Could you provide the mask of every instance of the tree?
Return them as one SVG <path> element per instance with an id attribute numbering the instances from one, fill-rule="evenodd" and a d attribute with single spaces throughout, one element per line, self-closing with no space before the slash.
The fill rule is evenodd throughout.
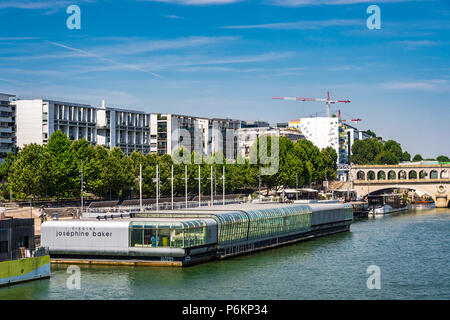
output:
<path id="1" fill-rule="evenodd" d="M 382 150 L 376 157 L 375 160 L 376 165 L 377 164 L 383 164 L 395 165 L 399 163 L 399 159 L 395 153 L 391 151 Z"/>
<path id="2" fill-rule="evenodd" d="M 366 133 L 370 136 L 374 138 L 378 137 L 377 136 L 376 133 L 370 130 L 367 130 Z"/>
<path id="3" fill-rule="evenodd" d="M 416 154 L 413 158 L 412 161 L 422 161 L 423 159 L 423 158 L 420 154 Z"/>
<path id="4" fill-rule="evenodd" d="M 383 150 L 387 151 L 391 151 L 399 160 L 402 159 L 403 155 L 403 152 L 401 147 L 399 143 L 393 140 L 387 140 L 383 146 Z"/>
<path id="5" fill-rule="evenodd" d="M 126 191 L 128 191 L 133 186 L 135 177 L 133 173 L 133 165 L 132 160 L 125 155 L 120 148 L 115 147 L 115 148 L 109 151 L 106 158 L 100 174 L 101 181 L 103 182 L 103 190 L 109 190 L 110 198 L 112 198 L 112 194 L 117 197 L 122 197 Z"/>
<path id="6" fill-rule="evenodd" d="M 374 138 L 369 139 L 358 140 L 353 144 L 352 149 L 352 154 L 350 158 L 350 161 L 355 164 L 362 164 L 360 165 L 369 164 L 373 164 L 377 156 L 383 149 L 383 144 L 378 140 Z"/>
<path id="7" fill-rule="evenodd" d="M 411 161 L 411 155 L 406 151 L 404 152 L 403 153 L 401 159 L 401 161 L 406 162 Z"/>
<path id="8" fill-rule="evenodd" d="M 43 194 L 42 185 L 42 164 L 44 160 L 44 147 L 38 144 L 32 143 L 33 144 L 25 145 L 19 153 L 16 160 L 12 166 L 12 171 L 8 178 L 8 181 L 12 188 L 12 191 L 21 198 L 26 198 L 29 196 L 39 196 Z"/>
<path id="9" fill-rule="evenodd" d="M 11 172 L 12 170 L 12 166 L 16 158 L 16 156 L 12 153 L 7 153 L 7 154 L 3 162 L 1 163 L 0 164 L 0 182 L 3 182 L 7 180 L 8 176 Z"/>
<path id="10" fill-rule="evenodd" d="M 69 138 L 59 130 L 51 134 L 48 144 L 44 146 L 44 150 L 48 152 L 49 162 L 55 169 L 53 173 L 53 184 L 48 186 L 49 195 L 57 195 L 58 201 L 61 194 L 67 193 L 67 195 L 71 195 L 78 189 L 76 185 L 77 178 L 79 174 L 75 160 L 74 154 L 71 149 L 71 143 Z"/>
<path id="11" fill-rule="evenodd" d="M 435 159 L 440 162 L 450 162 L 450 158 L 446 156 L 442 155 L 439 156 Z"/>
<path id="12" fill-rule="evenodd" d="M 320 164 L 319 169 L 318 167 L 319 172 L 318 176 L 319 180 L 318 182 L 324 181 L 326 179 L 329 181 L 335 180 L 337 176 L 337 154 L 335 150 L 331 147 L 327 147 L 320 151 Z"/>

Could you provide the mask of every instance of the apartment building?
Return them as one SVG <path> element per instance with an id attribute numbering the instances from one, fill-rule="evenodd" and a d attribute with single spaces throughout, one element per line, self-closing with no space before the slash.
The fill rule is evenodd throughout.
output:
<path id="1" fill-rule="evenodd" d="M 151 151 L 160 154 L 172 154 L 173 151 L 181 147 L 185 147 L 192 152 L 193 151 L 204 155 L 213 154 L 220 151 L 225 154 L 227 149 L 227 139 L 233 139 L 235 146 L 234 150 L 237 150 L 237 142 L 235 133 L 241 127 L 241 121 L 231 119 L 203 118 L 185 115 L 169 114 L 153 113 L 150 115 L 151 129 Z M 237 151 L 229 154 L 230 158 L 237 155 Z"/>
<path id="2" fill-rule="evenodd" d="M 151 153 L 150 142 L 150 115 L 142 111 L 138 111 L 121 108 L 107 107 L 103 100 L 101 108 L 96 109 L 97 117 L 97 143 L 111 149 L 115 147 L 120 147 L 125 154 L 130 155 L 132 152 L 139 151 L 144 154 Z"/>
<path id="3" fill-rule="evenodd" d="M 72 102 L 41 99 L 35 99 L 31 100 L 15 100 L 16 110 L 16 130 L 17 146 L 21 148 L 25 145 L 31 143 L 43 144 L 47 143 L 50 136 L 53 132 L 60 130 L 69 137 L 72 141 L 84 138 L 92 144 L 96 144 L 96 108 L 89 105 Z"/>
<path id="4" fill-rule="evenodd" d="M 102 145 L 108 148 L 120 147 L 127 156 L 136 150 L 145 153 L 150 153 L 149 133 L 150 135 L 149 116 L 143 112 L 107 107 L 104 102 L 100 108 L 89 105 L 72 102 L 43 99 L 35 99 L 33 100 L 19 100 L 15 101 L 16 110 L 17 146 L 22 147 L 26 144 L 32 143 L 45 144 L 53 132 L 60 130 L 69 137 L 71 141 L 78 140 L 83 138 L 93 145 Z"/>
<path id="5" fill-rule="evenodd" d="M 0 162 L 3 162 L 8 152 L 14 152 L 16 143 L 15 140 L 15 106 L 11 100 L 16 96 L 9 94 L 0 93 Z"/>
<path id="6" fill-rule="evenodd" d="M 21 147 L 30 143 L 45 144 L 53 132 L 60 130 L 68 136 L 72 141 L 84 138 L 91 144 L 104 146 L 111 149 L 115 147 L 121 148 L 124 153 L 128 155 L 135 151 L 139 151 L 145 154 L 149 153 L 166 154 L 171 155 L 174 150 L 182 146 L 202 154 L 211 154 L 220 150 L 224 150 L 227 142 L 227 130 L 233 132 L 240 128 L 241 121 L 229 119 L 201 118 L 192 116 L 172 114 L 152 113 L 107 105 L 104 100 L 99 107 L 67 101 L 60 101 L 48 99 L 15 100 L 17 134 L 17 146 Z"/>
<path id="7" fill-rule="evenodd" d="M 256 126 L 247 127 L 247 126 L 243 127 L 238 130 L 238 144 L 239 142 L 238 150 L 239 154 L 244 158 L 248 159 L 250 156 L 250 152 L 252 147 L 259 137 L 264 135 L 271 136 L 286 137 L 292 141 L 292 142 L 296 142 L 298 140 L 304 139 L 305 137 L 301 131 L 297 129 L 293 128 L 288 128 L 272 126 L 264 126 L 260 127 Z"/>

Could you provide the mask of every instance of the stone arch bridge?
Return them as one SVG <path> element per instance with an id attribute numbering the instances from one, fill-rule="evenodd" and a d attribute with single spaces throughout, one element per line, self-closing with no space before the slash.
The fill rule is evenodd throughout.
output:
<path id="1" fill-rule="evenodd" d="M 401 188 L 420 191 L 429 195 L 433 198 L 437 207 L 448 207 L 450 203 L 450 164 L 401 164 L 397 165 L 352 165 L 349 172 L 349 180 L 351 184 L 351 188 L 356 190 L 359 195 L 364 197 L 368 194 L 385 189 L 394 188 Z"/>

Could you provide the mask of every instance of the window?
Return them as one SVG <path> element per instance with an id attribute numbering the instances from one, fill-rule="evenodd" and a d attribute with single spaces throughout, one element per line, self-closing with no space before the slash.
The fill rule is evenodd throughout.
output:
<path id="1" fill-rule="evenodd" d="M 7 253 L 8 251 L 8 241 L 0 241 L 0 253 Z"/>

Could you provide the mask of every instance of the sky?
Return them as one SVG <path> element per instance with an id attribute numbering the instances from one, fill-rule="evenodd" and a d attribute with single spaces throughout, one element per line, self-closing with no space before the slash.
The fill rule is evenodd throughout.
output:
<path id="1" fill-rule="evenodd" d="M 326 116 L 324 103 L 274 100 L 272 96 L 289 96 L 325 98 L 329 90 L 332 99 L 351 100 L 350 104 L 333 104 L 332 113 L 340 109 L 343 119 L 362 118 L 355 126 L 363 130 L 370 129 L 385 140 L 395 139 L 412 155 L 419 153 L 426 158 L 450 154 L 450 1 L 426 0 L 418 1 L 396 0 L 373 1 L 363 0 L 200 0 L 81 0 L 77 1 L 55 0 L 0 0 L 0 93 L 16 94 L 20 97 L 53 97 L 99 105 L 103 99 L 108 105 L 124 107 L 151 112 L 174 113 L 189 115 L 266 121 L 272 124 L 310 116 Z M 367 10 L 372 3 L 380 7 L 381 29 L 368 29 L 366 21 L 371 15 Z M 73 12 L 66 9 L 74 4 L 80 7 L 80 29 L 69 29 L 66 22 Z"/>

